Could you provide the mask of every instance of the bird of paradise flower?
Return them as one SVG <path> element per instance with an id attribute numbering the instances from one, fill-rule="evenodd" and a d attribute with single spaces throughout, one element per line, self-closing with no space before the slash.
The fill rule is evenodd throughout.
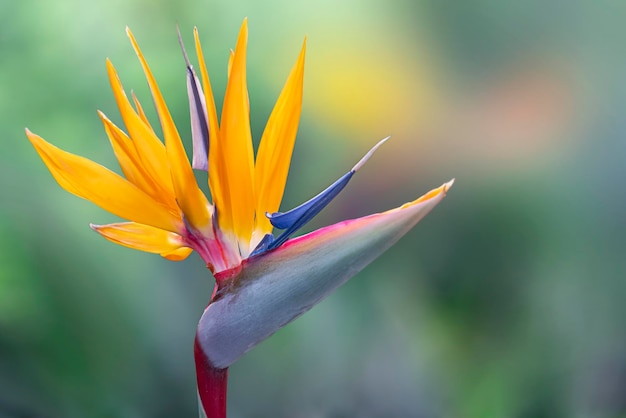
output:
<path id="1" fill-rule="evenodd" d="M 214 292 L 199 322 L 195 343 L 195 354 L 200 411 L 205 417 L 226 417 L 226 384 L 228 367 L 249 350 L 316 304 L 381 254 L 409 230 L 443 199 L 453 182 L 448 182 L 417 199 L 389 211 L 338 223 L 296 238 L 290 237 L 325 207 L 347 184 L 355 173 L 387 138 L 379 142 L 348 172 L 319 194 L 296 208 L 283 213 L 278 211 L 282 199 L 301 111 L 306 40 L 268 121 L 255 159 L 251 137 L 246 72 L 247 20 L 244 20 L 228 66 L 228 79 L 221 117 L 219 121 L 197 29 L 194 37 L 200 72 L 199 78 L 190 63 L 181 40 L 187 68 L 187 82 L 192 126 L 193 158 L 190 164 L 176 127 L 151 71 L 132 33 L 126 30 L 146 76 L 162 129 L 164 143 L 158 138 L 135 94 L 128 98 L 111 62 L 107 60 L 108 77 L 128 134 L 98 112 L 123 173 L 123 177 L 94 162 L 59 149 L 27 129 L 27 136 L 57 182 L 66 190 L 128 221 L 90 227 L 109 240 L 127 247 L 158 254 L 170 260 L 184 260 L 193 250 L 199 254 L 215 278 Z M 201 192 L 192 169 L 207 170 L 212 202 Z M 275 229 L 283 232 L 273 235 Z"/>

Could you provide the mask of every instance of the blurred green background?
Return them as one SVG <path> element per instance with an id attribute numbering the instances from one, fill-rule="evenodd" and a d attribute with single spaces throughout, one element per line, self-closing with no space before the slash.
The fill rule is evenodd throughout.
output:
<path id="1" fill-rule="evenodd" d="M 190 49 L 193 25 L 198 25 L 217 97 L 223 95 L 229 48 L 233 48 L 242 18 L 248 15 L 250 28 L 248 73 L 254 138 L 258 138 L 305 35 L 308 39 L 303 115 L 283 207 L 289 208 L 310 197 L 345 172 L 381 137 L 393 135 L 344 192 L 308 229 L 398 206 L 455 176 L 457 183 L 441 205 L 392 249 L 312 311 L 259 346 L 230 369 L 229 413 L 231 417 L 626 417 L 625 233 L 626 74 L 626 3 L 615 1 L 460 1 L 413 0 L 223 1 L 62 0 L 57 2 L 0 0 L 0 193 L 0 417 L 188 417 L 197 415 L 192 345 L 196 324 L 211 294 L 213 280 L 196 254 L 180 264 L 114 245 L 92 233 L 87 224 L 114 221 L 114 216 L 60 190 L 24 136 L 25 126 L 62 148 L 118 169 L 95 109 L 120 122 L 105 72 L 105 56 L 113 60 L 127 89 L 133 88 L 146 105 L 150 101 L 141 70 L 123 30 L 129 24 L 155 72 L 184 138 L 189 138 L 184 66 L 174 30 L 177 22 Z"/>

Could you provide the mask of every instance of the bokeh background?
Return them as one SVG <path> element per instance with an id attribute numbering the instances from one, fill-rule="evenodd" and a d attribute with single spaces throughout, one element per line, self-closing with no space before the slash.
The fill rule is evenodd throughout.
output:
<path id="1" fill-rule="evenodd" d="M 289 208 L 312 196 L 346 171 L 377 139 L 393 136 L 337 199 L 308 229 L 398 206 L 455 176 L 456 184 L 442 204 L 394 247 L 320 305 L 255 349 L 230 369 L 229 413 L 233 417 L 626 417 L 626 221 L 625 155 L 626 151 L 626 3 L 615 1 L 372 0 L 262 1 L 168 0 L 22 1 L 0 0 L 0 365 L 0 417 L 42 418 L 53 417 L 185 417 L 197 415 L 192 346 L 196 323 L 210 296 L 214 281 L 196 254 L 180 264 L 116 246 L 93 234 L 87 224 L 114 221 L 115 217 L 59 189 L 24 136 L 25 126 L 63 148 L 118 169 L 95 109 L 120 120 L 106 77 L 104 59 L 110 56 L 127 87 L 149 103 L 145 81 L 123 29 L 132 27 L 160 83 L 184 137 L 189 138 L 184 66 L 174 30 L 177 22 L 190 46 L 193 25 L 198 25 L 217 97 L 223 95 L 228 57 L 243 17 L 249 17 L 249 80 L 253 134 L 257 140 L 306 34 L 308 42 L 303 115 L 283 207 Z"/>

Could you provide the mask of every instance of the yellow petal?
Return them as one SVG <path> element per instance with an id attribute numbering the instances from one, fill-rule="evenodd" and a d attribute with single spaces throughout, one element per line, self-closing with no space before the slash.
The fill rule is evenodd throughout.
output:
<path id="1" fill-rule="evenodd" d="M 224 192 L 229 194 L 230 207 L 217 208 L 219 213 L 218 220 L 222 229 L 233 231 L 239 239 L 244 254 L 254 226 L 255 201 L 254 182 L 254 167 L 253 152 L 250 128 L 249 107 L 246 77 L 247 20 L 243 21 L 236 47 L 229 79 L 226 90 L 220 128 L 221 151 L 226 162 L 228 188 Z"/>
<path id="2" fill-rule="evenodd" d="M 165 142 L 166 152 L 177 202 L 190 226 L 203 233 L 212 233 L 210 218 L 209 202 L 198 186 L 178 132 L 160 91 L 148 65 L 131 31 L 127 28 L 127 33 L 144 70 L 155 104 L 162 128 Z"/>
<path id="3" fill-rule="evenodd" d="M 133 108 L 124 91 L 123 87 L 116 71 L 112 63 L 107 59 L 106 63 L 109 80 L 124 123 L 131 138 L 144 167 L 156 184 L 160 186 L 169 197 L 174 197 L 174 190 L 169 172 L 168 162 L 165 148 L 150 126 L 146 124 Z"/>
<path id="4" fill-rule="evenodd" d="M 231 73 L 233 61 L 234 59 L 234 51 L 231 49 L 230 48 L 229 54 L 229 58 L 227 70 L 227 75 L 229 79 Z"/>
<path id="5" fill-rule="evenodd" d="M 92 229 L 107 239 L 117 244 L 131 248 L 147 252 L 160 254 L 167 253 L 178 250 L 186 245 L 183 238 L 179 235 L 174 233 L 150 226 L 133 222 L 124 222 L 105 225 L 90 225 Z"/>
<path id="6" fill-rule="evenodd" d="M 159 201 L 167 207 L 175 214 L 179 211 L 173 195 L 168 195 L 165 190 L 152 179 L 143 165 L 135 147 L 131 139 L 118 127 L 105 116 L 102 112 L 98 112 L 111 143 L 115 154 L 122 170 L 127 179 L 156 200 Z"/>
<path id="7" fill-rule="evenodd" d="M 139 116 L 144 123 L 153 131 L 154 131 L 143 109 L 143 108 L 138 99 L 132 90 L 131 91 L 131 95 L 136 109 Z"/>
<path id="8" fill-rule="evenodd" d="M 257 200 L 257 223 L 256 228 L 264 234 L 272 232 L 272 226 L 264 214 L 268 212 L 272 213 L 278 211 L 286 182 L 300 117 L 302 104 L 304 65 L 306 45 L 306 39 L 300 54 L 278 99 L 265 128 L 260 144 L 256 160 L 255 173 Z"/>
<path id="9" fill-rule="evenodd" d="M 437 188 L 432 190 L 413 201 L 404 204 L 398 208 L 390 210 L 384 213 L 395 211 L 407 208 L 429 200 L 434 198 L 440 195 L 445 196 L 449 189 L 454 185 L 455 179 L 453 179 Z"/>
<path id="10" fill-rule="evenodd" d="M 171 261 L 181 261 L 187 258 L 193 251 L 191 248 L 185 247 L 181 247 L 177 249 L 169 252 L 160 254 L 163 257 Z"/>
<path id="11" fill-rule="evenodd" d="M 87 159 L 64 151 L 50 144 L 38 135 L 26 130 L 27 136 L 59 185 L 69 192 L 92 202 L 105 210 L 126 219 L 174 232 L 180 231 L 183 227 L 180 217 L 172 213 L 165 207 L 136 186 L 120 176 L 102 166 Z"/>

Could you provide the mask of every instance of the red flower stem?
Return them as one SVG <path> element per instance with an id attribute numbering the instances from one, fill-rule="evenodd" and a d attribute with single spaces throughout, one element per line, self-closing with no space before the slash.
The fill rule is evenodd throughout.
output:
<path id="1" fill-rule="evenodd" d="M 196 366 L 197 386 L 201 405 L 207 418 L 226 418 L 227 396 L 227 386 L 228 368 L 219 369 L 214 367 L 202 350 L 196 338 L 194 345 L 194 354 Z"/>

